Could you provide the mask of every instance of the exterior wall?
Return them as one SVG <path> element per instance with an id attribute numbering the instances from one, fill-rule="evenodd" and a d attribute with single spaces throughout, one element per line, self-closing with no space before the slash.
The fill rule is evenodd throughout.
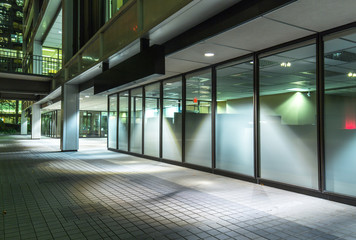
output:
<path id="1" fill-rule="evenodd" d="M 89 111 L 80 111 L 79 128 L 79 137 L 107 137 L 107 112 Z M 42 136 L 52 137 L 57 138 L 61 138 L 61 115 L 60 117 L 61 112 L 59 109 L 54 111 L 46 112 L 41 115 L 41 125 L 42 123 L 41 132 Z M 99 118 L 96 116 L 100 116 Z"/>
<path id="2" fill-rule="evenodd" d="M 268 50 L 232 60 L 231 64 L 238 62 L 247 66 L 253 57 L 260 59 L 261 65 L 253 64 L 250 70 L 234 76 L 250 75 L 250 81 L 236 84 L 242 86 L 250 85 L 250 98 L 236 87 L 241 97 L 217 101 L 221 90 L 216 90 L 222 80 L 219 74 L 220 64 L 185 74 L 121 92 L 108 96 L 116 104 L 110 104 L 109 112 L 115 113 L 115 117 L 109 123 L 109 149 L 145 157 L 231 176 L 259 183 L 267 184 L 345 202 L 351 197 L 356 198 L 356 182 L 352 176 L 356 173 L 352 162 L 348 161 L 356 153 L 354 144 L 356 124 L 356 114 L 347 114 L 356 112 L 354 101 L 356 93 L 351 82 L 355 60 L 337 59 L 353 63 L 342 69 L 329 60 L 337 56 L 351 54 L 356 49 L 356 45 L 350 41 L 347 50 L 336 42 L 341 37 L 331 31 L 325 33 L 325 42 L 311 36 L 303 46 L 303 40 L 284 45 L 280 53 L 276 49 L 268 56 Z M 156 96 L 157 108 L 156 113 L 159 120 L 158 130 L 155 130 L 158 139 L 159 155 L 146 150 L 145 134 L 152 134 L 145 129 L 151 128 L 153 116 L 147 102 L 151 100 L 146 95 L 145 88 L 151 88 L 153 84 L 158 84 L 160 90 Z M 175 79 L 184 87 L 181 97 L 176 100 L 182 107 L 174 106 L 175 112 L 168 121 L 165 117 L 168 109 L 166 104 L 162 105 L 167 99 L 165 90 L 166 82 Z M 271 63 L 274 58 L 282 59 L 286 54 L 292 61 L 290 69 L 282 69 L 287 66 L 277 61 L 269 66 L 264 65 L 267 59 Z M 170 159 L 164 156 L 167 141 L 174 141 L 169 150 L 178 152 L 181 158 L 171 155 Z M 333 90 L 336 83 L 342 79 L 346 83 L 337 85 L 339 90 Z M 230 131 L 242 137 L 230 136 L 230 140 L 226 138 Z M 331 136 L 336 136 L 341 142 L 336 145 Z M 143 91 L 143 95 L 133 98 L 138 90 Z M 123 120 L 132 123 L 123 129 Z M 334 72 L 331 78 L 330 73 L 324 69 L 332 68 Z M 309 51 L 313 54 L 307 57 L 300 57 Z M 354 38 L 355 31 L 344 37 Z M 137 99 L 143 107 L 137 109 Z M 202 91 L 201 86 L 204 86 L 204 96 L 199 95 Z M 126 99 L 119 96 L 124 94 L 130 96 Z M 346 151 L 344 144 L 351 145 Z M 132 146 L 142 145 L 138 150 Z M 135 129 L 140 131 L 140 135 L 135 134 Z M 234 152 L 234 148 L 240 149 L 239 153 Z M 325 100 L 320 102 L 321 97 L 325 95 Z M 196 83 L 199 90 L 193 90 Z M 323 108 L 329 110 L 323 115 Z M 326 121 L 328 128 L 323 128 Z M 119 139 L 123 132 L 124 139 Z M 326 89 L 319 88 L 325 84 Z M 334 133 L 330 134 L 331 127 Z M 125 118 L 120 117 L 125 113 Z"/>

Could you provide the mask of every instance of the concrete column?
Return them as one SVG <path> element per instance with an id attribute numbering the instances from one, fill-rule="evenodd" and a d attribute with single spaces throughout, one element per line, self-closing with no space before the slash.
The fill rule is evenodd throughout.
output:
<path id="1" fill-rule="evenodd" d="M 32 132 L 32 139 L 40 139 L 41 137 L 41 118 L 40 105 L 38 104 L 33 104 L 32 107 L 32 128 L 31 126 Z"/>
<path id="2" fill-rule="evenodd" d="M 77 151 L 79 147 L 79 96 L 78 85 L 68 85 L 64 84 L 62 87 L 61 115 L 62 134 L 61 135 L 61 151 Z"/>
<path id="3" fill-rule="evenodd" d="M 27 123 L 28 125 L 27 121 L 26 112 L 24 111 L 22 111 L 21 116 L 21 135 L 27 135 Z"/>
<path id="4" fill-rule="evenodd" d="M 42 61 L 43 63 L 42 54 L 42 45 L 40 41 L 34 41 L 33 48 L 33 73 L 36 74 L 42 74 Z"/>

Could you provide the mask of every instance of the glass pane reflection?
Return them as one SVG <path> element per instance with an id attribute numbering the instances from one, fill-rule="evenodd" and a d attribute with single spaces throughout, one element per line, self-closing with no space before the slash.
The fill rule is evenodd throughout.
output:
<path id="1" fill-rule="evenodd" d="M 185 136 L 185 162 L 207 167 L 211 167 L 211 90 L 211 70 L 209 70 L 192 74 L 186 77 L 186 103 Z"/>
<path id="2" fill-rule="evenodd" d="M 182 161 L 182 80 L 180 76 L 179 78 L 168 80 L 163 82 L 163 117 L 162 152 L 163 158 L 178 161 Z"/>
<path id="3" fill-rule="evenodd" d="M 356 196 L 356 164 L 355 158 L 356 154 L 356 33 L 355 32 L 326 41 L 324 49 L 325 55 L 324 54 L 325 69 L 324 73 L 325 79 L 325 161 L 326 178 L 326 190 L 333 192 L 352 196 Z"/>
<path id="4" fill-rule="evenodd" d="M 233 64 L 221 68 L 217 70 L 217 104 L 216 127 L 216 168 L 229 171 L 236 172 L 242 174 L 253 176 L 254 172 L 253 135 L 253 62 L 248 61 L 247 63 Z"/>
<path id="5" fill-rule="evenodd" d="M 316 79 L 315 75 L 316 69 L 316 62 L 315 55 L 316 51 L 315 44 L 276 54 L 260 59 L 260 126 L 261 148 L 261 174 L 262 178 L 314 189 L 318 189 L 317 139 L 316 116 Z"/>

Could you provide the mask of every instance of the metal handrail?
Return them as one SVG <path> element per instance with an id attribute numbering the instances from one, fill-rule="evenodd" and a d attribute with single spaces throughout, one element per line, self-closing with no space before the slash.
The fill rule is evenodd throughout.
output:
<path id="1" fill-rule="evenodd" d="M 62 59 L 57 58 L 45 57 L 38 55 L 23 55 L 22 51 L 0 50 L 0 71 L 4 72 L 15 73 L 37 74 L 39 75 L 52 76 L 56 74 L 62 67 Z"/>

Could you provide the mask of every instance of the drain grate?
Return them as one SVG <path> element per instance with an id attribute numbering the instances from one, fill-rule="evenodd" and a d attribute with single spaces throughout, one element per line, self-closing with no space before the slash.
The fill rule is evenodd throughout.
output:
<path id="1" fill-rule="evenodd" d="M 65 219 L 67 221 L 81 220 L 100 216 L 106 216 L 112 214 L 112 212 L 101 204 L 99 203 L 95 203 L 91 204 L 79 205 L 65 207 L 60 209 L 58 209 L 61 213 L 62 215 Z"/>

